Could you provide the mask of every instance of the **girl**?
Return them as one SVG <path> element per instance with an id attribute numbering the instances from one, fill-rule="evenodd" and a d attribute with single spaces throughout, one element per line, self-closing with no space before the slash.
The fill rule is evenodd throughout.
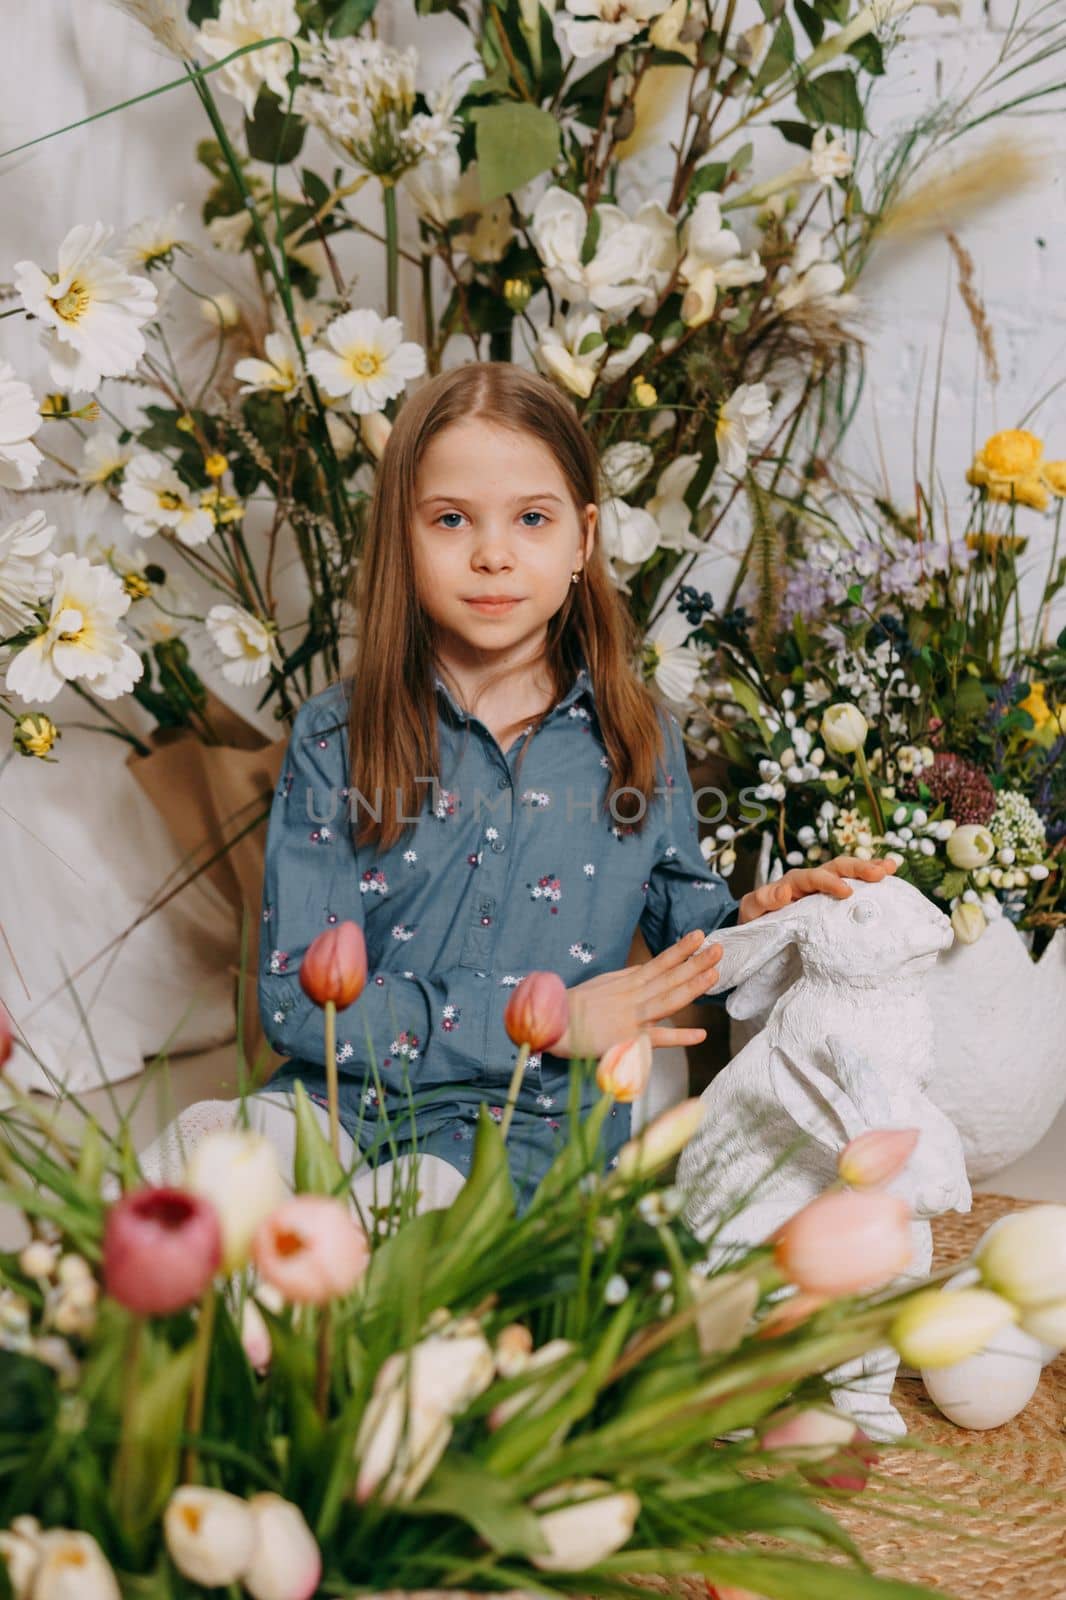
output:
<path id="1" fill-rule="evenodd" d="M 297 713 L 268 825 L 258 997 L 266 1037 L 288 1060 L 253 1101 L 256 1123 L 289 1152 L 292 1139 L 292 1085 L 300 1078 L 326 1123 L 323 1017 L 297 980 L 303 952 L 322 929 L 349 919 L 364 928 L 370 973 L 361 997 L 336 1019 L 341 1119 L 349 1164 L 368 1158 L 353 1187 L 366 1198 L 373 1177 L 399 1177 L 417 1145 L 422 1204 L 448 1204 L 467 1175 L 481 1102 L 499 1119 L 517 1053 L 502 1024 L 513 987 L 532 969 L 559 972 L 570 991 L 572 1026 L 551 1050 L 530 1056 L 506 1145 L 520 1209 L 525 1208 L 565 1135 L 571 1056 L 598 1056 L 612 1043 L 646 1029 L 653 1046 L 697 1044 L 707 1031 L 663 1022 L 716 984 L 720 945 L 696 954 L 706 932 L 768 913 L 801 893 L 851 894 L 844 877 L 880 878 L 893 864 L 842 857 L 819 869 L 795 869 L 738 902 L 702 858 L 679 724 L 633 672 L 640 639 L 598 541 L 599 459 L 572 405 L 549 381 L 510 364 L 473 362 L 438 375 L 404 402 L 383 452 L 353 599 L 358 643 L 350 675 L 310 698 Z M 179 1118 L 183 1141 L 234 1116 L 231 1103 L 202 1102 Z M 614 1105 L 602 1138 L 608 1160 L 629 1135 L 629 1106 Z M 654 959 L 625 966 L 638 923 Z M 583 1110 L 597 1094 L 583 1084 Z"/>

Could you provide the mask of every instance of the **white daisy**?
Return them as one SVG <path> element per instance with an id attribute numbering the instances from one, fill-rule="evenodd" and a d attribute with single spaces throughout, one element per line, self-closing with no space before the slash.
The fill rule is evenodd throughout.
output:
<path id="1" fill-rule="evenodd" d="M 667 646 L 659 636 L 645 641 L 644 648 L 645 662 L 656 684 L 668 701 L 680 704 L 687 702 L 702 674 L 703 663 L 695 650 L 684 645 Z"/>
<path id="2" fill-rule="evenodd" d="M 29 704 L 52 701 L 67 681 L 84 679 L 99 697 L 111 700 L 130 691 L 143 673 L 143 664 L 135 651 L 128 646 L 118 622 L 132 602 L 120 579 L 106 567 L 92 565 L 86 558 L 67 553 L 55 559 L 50 575 L 53 592 L 49 619 L 41 633 L 14 656 L 7 670 L 7 688 Z"/>
<path id="3" fill-rule="evenodd" d="M 330 349 L 316 349 L 309 354 L 307 364 L 309 371 L 331 397 L 347 396 L 353 413 L 362 414 L 380 410 L 388 400 L 400 394 L 410 379 L 420 376 L 426 369 L 425 350 L 415 342 L 402 342 L 403 326 L 399 318 L 392 316 L 382 319 L 371 309 L 358 309 L 336 319 L 324 330 Z"/>
<path id="4" fill-rule="evenodd" d="M 213 60 L 218 61 L 243 46 L 273 37 L 293 38 L 299 33 L 300 21 L 294 0 L 222 0 L 217 19 L 205 19 L 198 34 L 199 47 Z M 292 50 L 281 43 L 248 52 L 219 71 L 215 76 L 221 87 L 240 100 L 248 117 L 253 115 L 260 88 L 264 84 L 280 98 L 288 100 L 287 76 L 295 64 Z"/>
<path id="5" fill-rule="evenodd" d="M 133 454 L 132 446 L 120 444 L 116 433 L 104 430 L 91 435 L 84 443 L 82 462 L 79 472 L 80 481 L 87 486 L 97 486 L 105 484 L 119 475 Z"/>
<path id="6" fill-rule="evenodd" d="M 43 421 L 31 388 L 17 377 L 11 364 L 0 360 L 0 487 L 19 489 L 28 487 L 35 477 L 43 455 L 31 440 Z"/>
<path id="7" fill-rule="evenodd" d="M 300 384 L 300 366 L 298 352 L 290 335 L 284 332 L 270 332 L 264 341 L 265 359 L 247 358 L 241 360 L 234 366 L 234 377 L 241 381 L 241 393 L 246 394 L 264 390 L 278 393 L 286 399 L 293 398 L 298 392 Z"/>
<path id="8" fill-rule="evenodd" d="M 221 604 L 211 607 L 206 618 L 206 626 L 213 642 L 225 659 L 222 675 L 235 684 L 245 685 L 257 682 L 268 674 L 272 666 L 281 666 L 281 660 L 273 628 L 246 610 L 232 605 Z"/>
<path id="9" fill-rule="evenodd" d="M 44 511 L 36 510 L 0 529 L 0 632 L 7 634 L 19 631 L 32 621 L 32 609 L 52 588 L 50 572 L 53 557 L 47 551 L 56 530 L 47 521 Z"/>
<path id="10" fill-rule="evenodd" d="M 750 445 L 759 441 L 764 437 L 770 425 L 771 408 L 766 384 L 759 382 L 751 385 L 741 384 L 720 408 L 716 428 L 719 462 L 724 470 L 734 475 L 742 474 L 746 466 Z"/>
<path id="11" fill-rule="evenodd" d="M 119 260 L 128 267 L 148 270 L 171 261 L 175 252 L 186 243 L 180 224 L 180 216 L 184 204 L 180 202 L 163 215 L 143 218 L 128 228 L 122 245 L 116 253 Z"/>
<path id="12" fill-rule="evenodd" d="M 143 454 L 134 457 L 126 466 L 120 497 L 127 514 L 123 521 L 133 533 L 146 538 L 164 530 L 172 530 L 183 544 L 194 546 L 204 543 L 214 533 L 215 523 L 209 511 L 203 508 L 165 457 L 153 454 Z"/>
<path id="13" fill-rule="evenodd" d="M 56 273 L 47 273 L 28 259 L 14 264 L 14 282 L 26 310 L 47 326 L 50 377 L 64 391 L 95 391 L 104 377 L 119 377 L 133 370 L 145 350 L 143 327 L 157 311 L 157 290 L 147 279 L 128 274 L 117 261 L 100 253 L 112 230 L 102 223 L 72 227 L 59 247 Z"/>

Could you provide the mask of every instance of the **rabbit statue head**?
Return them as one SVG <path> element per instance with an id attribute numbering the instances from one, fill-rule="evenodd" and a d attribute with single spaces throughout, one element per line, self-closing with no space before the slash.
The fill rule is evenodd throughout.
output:
<path id="1" fill-rule="evenodd" d="M 727 1011 L 736 1019 L 754 1017 L 767 1012 L 803 973 L 816 974 L 849 988 L 879 988 L 895 982 L 909 984 L 954 941 L 950 918 L 935 907 L 915 886 L 891 875 L 875 883 L 856 879 L 848 880 L 852 893 L 844 899 L 821 893 L 806 896 L 749 923 L 716 931 L 705 942 L 723 945 L 718 982 L 708 993 L 733 990 L 727 1002 Z"/>

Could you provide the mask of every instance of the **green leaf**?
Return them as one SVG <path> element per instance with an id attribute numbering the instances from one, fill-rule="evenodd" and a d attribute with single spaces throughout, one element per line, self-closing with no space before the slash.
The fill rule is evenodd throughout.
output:
<path id="1" fill-rule="evenodd" d="M 735 700 L 749 715 L 755 723 L 768 751 L 772 745 L 772 737 L 759 710 L 759 698 L 752 687 L 739 678 L 730 677 L 728 681 Z"/>
<path id="2" fill-rule="evenodd" d="M 958 684 L 955 703 L 956 714 L 960 717 L 966 719 L 983 717 L 987 711 L 989 703 L 988 697 L 979 679 L 968 676 L 962 676 Z"/>
<path id="3" fill-rule="evenodd" d="M 728 1534 L 741 1530 L 771 1533 L 784 1537 L 801 1533 L 814 1534 L 824 1544 L 834 1546 L 857 1558 L 858 1552 L 852 1539 L 834 1520 L 831 1515 L 806 1494 L 794 1489 L 773 1487 L 766 1483 L 749 1483 L 725 1491 L 708 1498 L 701 1507 L 701 1519 L 711 1517 L 710 1532 Z"/>
<path id="4" fill-rule="evenodd" d="M 945 872 L 941 882 L 941 887 L 944 892 L 944 899 L 949 900 L 962 894 L 967 885 L 967 879 L 968 875 L 966 871 L 957 869 Z"/>
<path id="5" fill-rule="evenodd" d="M 580 254 L 580 261 L 582 265 L 587 265 L 595 255 L 601 229 L 601 214 L 598 208 L 594 206 L 589 214 Z"/>
<path id="6" fill-rule="evenodd" d="M 859 39 L 849 48 L 848 53 L 872 76 L 882 76 L 885 70 L 883 49 L 876 35 L 871 33 Z"/>
<path id="7" fill-rule="evenodd" d="M 820 16 L 842 25 L 847 21 L 851 5 L 851 0 L 813 0 L 814 7 Z"/>
<path id="8" fill-rule="evenodd" d="M 772 125 L 779 130 L 786 141 L 809 150 L 813 143 L 815 128 L 805 122 L 786 120 L 775 120 Z"/>
<path id="9" fill-rule="evenodd" d="M 260 91 L 252 119 L 245 118 L 245 131 L 248 150 L 250 155 L 271 165 L 285 165 L 294 160 L 302 147 L 306 126 L 299 117 L 286 113 L 286 109 L 277 96 L 264 89 Z"/>
<path id="10" fill-rule="evenodd" d="M 693 204 L 705 192 L 720 192 L 723 188 L 730 169 L 728 163 L 719 161 L 707 163 L 697 169 L 688 188 L 687 197 Z"/>
<path id="11" fill-rule="evenodd" d="M 582 355 L 599 348 L 607 342 L 602 332 L 598 330 L 592 330 L 581 339 L 577 354 Z"/>
<path id="12" fill-rule="evenodd" d="M 943 1600 L 943 1593 L 901 1580 L 877 1577 L 856 1567 L 766 1553 L 742 1554 L 725 1551 L 665 1550 L 625 1550 L 597 1564 L 597 1573 L 623 1575 L 647 1573 L 663 1577 L 700 1574 L 719 1584 L 727 1584 L 750 1590 L 769 1600 Z"/>
<path id="13" fill-rule="evenodd" d="M 859 130 L 865 126 L 862 107 L 854 73 L 845 68 L 824 73 L 815 79 L 802 82 L 796 90 L 796 104 L 802 115 L 814 123 Z"/>
<path id="14" fill-rule="evenodd" d="M 137 1471 L 131 1476 L 127 1514 L 130 1527 L 140 1533 L 158 1518 L 178 1481 L 181 1447 L 179 1441 L 188 1395 L 195 1354 L 195 1343 L 191 1340 L 175 1353 L 164 1347 L 153 1372 L 141 1384 L 135 1398 L 132 1416 L 132 1429 L 136 1442 Z"/>
<path id="15" fill-rule="evenodd" d="M 445 1457 L 415 1501 L 404 1508 L 408 1515 L 441 1515 L 454 1517 L 468 1524 L 497 1552 L 528 1555 L 547 1552 L 549 1545 L 540 1528 L 539 1518 L 516 1496 L 513 1482 L 497 1477 L 475 1462 L 452 1451 Z"/>
<path id="16" fill-rule="evenodd" d="M 470 119 L 476 126 L 476 151 L 482 204 L 486 204 L 517 189 L 541 173 L 553 167 L 560 154 L 560 130 L 558 122 L 548 111 L 525 103 L 506 102 L 471 108 Z"/>
<path id="17" fill-rule="evenodd" d="M 795 40 L 787 15 L 782 15 L 769 49 L 760 69 L 752 84 L 751 92 L 758 95 L 774 83 L 790 70 L 795 59 Z"/>
<path id="18" fill-rule="evenodd" d="M 333 1152 L 326 1134 L 313 1110 L 301 1080 L 294 1084 L 296 1131 L 294 1166 L 295 1187 L 298 1192 L 332 1195 L 344 1189 L 346 1182 L 344 1169 Z"/>
<path id="19" fill-rule="evenodd" d="M 39 1361 L 17 1353 L 0 1350 L 0 1435 L 29 1437 L 50 1431 L 57 1412 L 58 1394 L 54 1371 Z"/>
<path id="20" fill-rule="evenodd" d="M 374 13 L 376 0 L 344 0 L 328 29 L 331 37 L 342 37 L 357 33 L 363 25 Z"/>
<path id="21" fill-rule="evenodd" d="M 796 14 L 812 46 L 817 47 L 824 34 L 824 22 L 812 5 L 806 3 L 806 0 L 794 0 Z"/>

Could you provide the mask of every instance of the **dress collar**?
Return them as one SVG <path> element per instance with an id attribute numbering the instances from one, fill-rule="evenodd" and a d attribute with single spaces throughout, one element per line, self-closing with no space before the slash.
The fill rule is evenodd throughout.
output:
<path id="1" fill-rule="evenodd" d="M 567 709 L 583 695 L 587 696 L 590 704 L 595 705 L 593 686 L 590 673 L 583 659 L 569 690 L 553 709 L 558 710 Z M 461 720 L 467 720 L 468 713 L 459 707 L 450 691 L 440 676 L 435 674 L 434 682 L 436 690 L 457 717 Z"/>

